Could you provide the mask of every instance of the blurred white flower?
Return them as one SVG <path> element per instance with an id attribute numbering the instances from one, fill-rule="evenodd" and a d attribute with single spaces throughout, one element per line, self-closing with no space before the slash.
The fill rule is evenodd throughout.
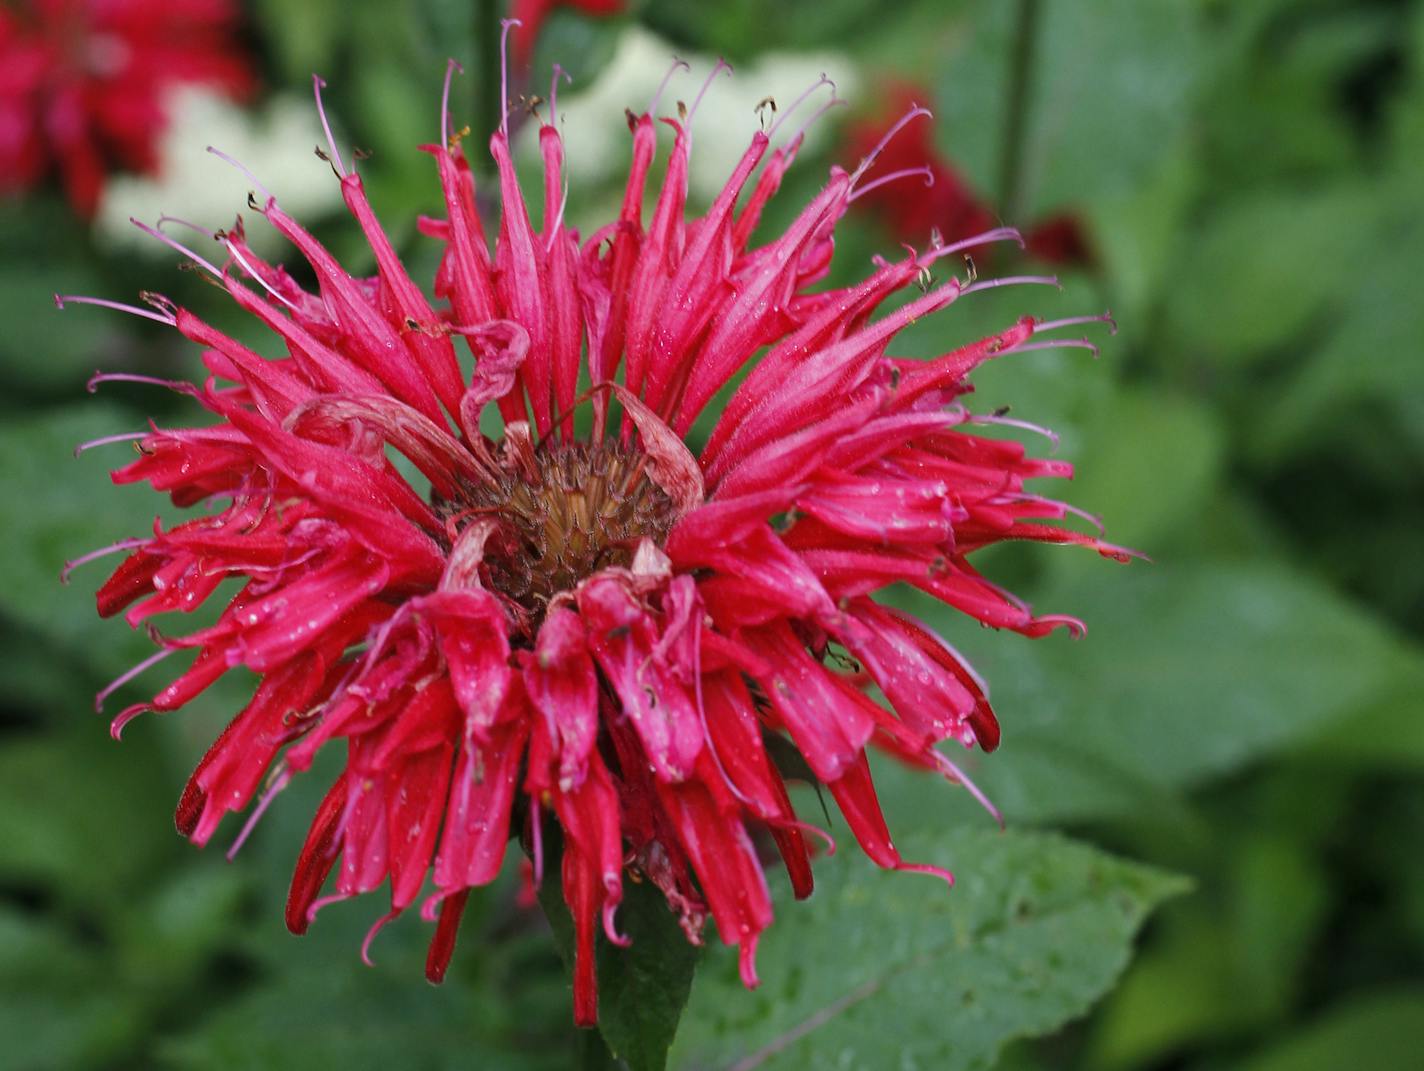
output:
<path id="1" fill-rule="evenodd" d="M 170 101 L 171 122 L 160 144 L 161 168 L 159 177 L 117 176 L 107 184 L 95 225 L 96 236 L 109 246 L 135 246 L 157 254 L 170 252 L 130 223 L 130 216 L 151 225 L 164 213 L 212 228 L 229 227 L 238 213 L 248 214 L 247 197 L 253 183 L 239 171 L 205 150 L 211 144 L 242 163 L 277 197 L 285 210 L 311 220 L 341 206 L 340 188 L 328 165 L 316 158 L 310 148 L 325 142 L 311 99 L 292 95 L 274 97 L 263 109 L 244 109 L 203 88 L 187 87 L 177 90 Z M 255 248 L 281 248 L 281 239 L 268 227 L 251 227 L 248 239 Z"/>
<path id="2" fill-rule="evenodd" d="M 559 94 L 559 119 L 569 171 L 585 187 L 625 173 L 629 146 L 625 109 L 645 110 L 677 55 L 692 67 L 673 76 L 659 106 L 663 114 L 674 114 L 677 100 L 691 105 L 717 58 L 684 52 L 645 29 L 633 25 L 622 35 L 614 57 L 593 83 L 585 87 L 575 85 Z M 851 56 L 836 52 L 767 53 L 753 63 L 717 77 L 698 108 L 692 132 L 697 165 L 690 169 L 690 193 L 695 200 L 708 202 L 720 191 L 729 172 L 746 149 L 751 134 L 761 126 L 757 106 L 769 96 L 784 109 L 824 74 L 835 82 L 842 99 L 854 92 L 859 79 Z M 822 89 L 786 127 L 787 135 L 830 98 L 830 89 Z M 536 125 L 528 124 L 521 133 L 521 151 L 537 155 Z M 826 137 L 829 126 L 817 123 L 807 132 L 807 147 L 813 148 Z"/>

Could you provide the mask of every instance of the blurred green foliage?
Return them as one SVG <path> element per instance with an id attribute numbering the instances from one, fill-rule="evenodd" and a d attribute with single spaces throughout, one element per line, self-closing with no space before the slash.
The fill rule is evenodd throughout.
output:
<path id="1" fill-rule="evenodd" d="M 841 49 L 859 66 L 867 108 L 886 80 L 917 80 L 933 92 L 939 148 L 992 204 L 1009 192 L 1024 220 L 1069 211 L 1085 221 L 1096 259 L 1053 291 L 980 294 L 910 332 L 901 350 L 932 355 L 1026 312 L 1064 316 L 1111 306 L 1123 328 L 1095 363 L 1076 350 L 1009 357 L 977 374 L 975 403 L 1054 427 L 1080 474 L 1068 496 L 1155 560 L 1123 569 L 1071 550 L 998 551 L 984 568 L 1043 607 L 1086 617 L 1086 640 L 989 635 L 908 596 L 988 677 L 1006 735 L 998 754 L 968 762 L 1010 824 L 997 836 L 961 792 L 883 762 L 886 808 L 905 855 L 952 866 L 961 884 L 950 894 L 925 877 L 879 874 L 850 850 L 820 866 L 816 898 L 799 906 L 777 885 L 778 920 L 762 944 L 760 991 L 740 990 L 734 956 L 708 948 L 672 1056 L 672 1067 L 968 1067 L 1271 1070 L 1416 1067 L 1424 1035 L 1424 557 L 1424 323 L 1416 276 L 1424 257 L 1424 4 L 1414 0 L 903 1 L 888 8 L 861 0 L 648 0 L 606 23 L 556 11 L 538 53 L 593 79 L 630 23 L 647 25 L 679 48 L 745 60 L 769 50 Z M 189 851 L 167 823 L 186 771 L 239 700 L 231 684 L 182 714 L 135 724 L 117 748 L 91 710 L 94 690 L 143 654 L 145 639 L 91 617 L 98 564 L 58 587 L 63 561 L 151 525 L 157 498 L 105 480 L 123 445 L 69 458 L 75 442 L 173 418 L 178 403 L 147 388 L 106 387 L 103 401 L 81 397 L 94 367 L 194 377 L 194 352 L 157 327 L 88 309 L 52 313 L 53 290 L 118 297 L 159 288 L 237 331 L 247 330 L 191 274 L 94 242 L 53 194 L 0 204 L 7 263 L 0 270 L 0 524 L 0 1023 L 6 1068 L 614 1067 L 597 1035 L 570 1036 L 568 984 L 543 917 L 515 905 L 513 876 L 474 898 L 446 986 L 435 991 L 419 978 L 426 926 L 403 917 L 376 941 L 372 971 L 355 954 L 375 907 L 333 905 L 300 943 L 280 927 L 285 881 L 323 774 L 286 792 L 235 864 Z M 257 0 L 250 35 L 270 86 L 304 90 L 313 69 L 330 79 L 329 105 L 364 149 L 372 198 L 420 273 L 433 262 L 412 221 L 440 206 L 428 160 L 414 146 L 436 136 L 438 85 L 447 55 L 467 64 L 457 114 L 484 115 L 477 14 L 494 5 L 437 0 L 414 5 Z M 637 1067 L 659 1065 L 684 981 L 650 974 L 668 1008 L 605 987 L 611 1047 Z M 839 239 L 842 278 L 894 243 L 871 218 L 852 215 Z M 769 226 L 820 183 L 834 150 L 798 162 Z M 1034 47 L 1019 120 L 1008 113 L 1022 11 L 1030 10 Z M 318 233 L 356 266 L 370 264 L 354 226 L 328 219 Z M 569 210 L 606 202 L 612 190 L 580 190 L 575 174 Z M 1147 913 L 1185 884 L 1147 926 L 1131 966 L 1128 952 Z"/>

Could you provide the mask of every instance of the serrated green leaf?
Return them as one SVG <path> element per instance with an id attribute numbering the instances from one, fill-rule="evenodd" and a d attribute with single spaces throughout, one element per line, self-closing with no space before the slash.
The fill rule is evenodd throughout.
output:
<path id="1" fill-rule="evenodd" d="M 816 895 L 806 903 L 793 903 L 777 878 L 778 917 L 758 947 L 762 987 L 751 994 L 741 989 L 734 956 L 718 956 L 697 977 L 672 1064 L 679 1069 L 844 1067 L 949 1070 L 989 1067 L 1002 1044 L 1014 1038 L 1041 1035 L 1084 1013 L 1117 977 L 1129 958 L 1132 939 L 1145 916 L 1161 901 L 1186 889 L 1182 880 L 1055 836 L 1017 832 L 1003 834 L 924 830 L 898 841 L 906 857 L 956 866 L 960 883 L 950 892 L 924 876 L 880 873 L 851 853 L 818 865 Z"/>
<path id="2" fill-rule="evenodd" d="M 1036 642 L 984 631 L 923 597 L 907 598 L 907 605 L 963 650 L 989 682 L 1004 732 L 1001 750 L 970 765 L 973 775 L 1012 821 L 1079 820 L 1122 814 L 1136 784 L 1147 790 L 1131 809 L 1141 808 L 1155 794 L 1180 790 L 1306 740 L 1384 694 L 1417 659 L 1372 618 L 1310 579 L 1264 563 L 1197 565 L 1167 561 L 1121 568 L 1085 558 L 1035 601 L 1039 612 L 1074 612 L 1086 618 L 1090 633 L 1079 642 L 1058 634 Z"/>

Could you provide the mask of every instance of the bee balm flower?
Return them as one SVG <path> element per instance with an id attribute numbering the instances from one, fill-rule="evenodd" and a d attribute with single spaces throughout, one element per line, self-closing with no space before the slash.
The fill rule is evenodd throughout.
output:
<path id="1" fill-rule="evenodd" d="M 24 0 L 0 10 L 0 190 L 30 188 L 51 168 L 57 169 L 74 210 L 87 218 L 95 213 L 108 172 L 118 167 L 151 173 L 158 169 L 158 140 L 167 122 L 167 93 L 178 84 L 206 84 L 238 97 L 252 89 L 252 73 L 233 41 L 238 8 L 228 0 Z"/>
<path id="2" fill-rule="evenodd" d="M 241 584 L 212 626 L 154 633 L 161 650 L 102 694 L 167 656 L 192 651 L 192 663 L 152 697 L 115 718 L 114 733 L 139 712 L 177 710 L 235 666 L 260 675 L 254 695 L 199 763 L 177 807 L 177 827 L 199 845 L 263 789 L 246 828 L 323 747 L 345 747 L 346 766 L 321 803 L 295 869 L 286 922 L 302 933 L 321 904 L 389 886 L 390 908 L 370 932 L 418 902 L 435 927 L 427 974 L 443 977 L 468 891 L 495 879 L 511 836 L 521 834 L 539 872 L 550 823 L 562 829 L 561 883 L 576 929 L 575 1016 L 583 1024 L 596 1019 L 594 951 L 597 928 L 618 944 L 617 908 L 630 875 L 658 887 L 694 942 L 710 914 L 723 941 L 739 947 L 744 982 L 755 985 L 754 948 L 773 911 L 755 836 L 776 844 L 798 898 L 813 888 L 806 836 L 766 740 L 781 737 L 830 791 L 862 849 L 881 867 L 950 875 L 897 853 L 878 804 L 865 753 L 871 744 L 967 785 L 940 743 L 994 749 L 1000 733 L 979 678 L 928 626 L 875 600 L 885 586 L 906 582 L 987 625 L 1037 637 L 1075 620 L 1035 614 L 975 571 L 969 556 L 1003 539 L 1080 543 L 1117 557 L 1120 550 L 1057 523 L 1068 507 L 1025 489 L 1028 479 L 1069 475 L 1066 463 L 1029 458 L 1019 443 L 977 433 L 995 420 L 961 405 L 968 375 L 980 361 L 1035 348 L 1088 343 L 1052 335 L 1068 324 L 1021 319 L 994 336 L 927 360 L 889 355 L 897 331 L 987 287 L 1037 279 L 925 282 L 931 267 L 969 245 L 1015 237 L 1006 229 L 886 263 L 848 289 L 815 290 L 831 256 L 834 230 L 876 154 L 851 172 L 839 169 L 783 233 L 755 242 L 759 216 L 795 157 L 801 136 L 759 131 L 707 214 L 689 220 L 685 207 L 692 115 L 661 119 L 673 135 L 666 177 L 649 221 L 641 210 L 659 128 L 652 111 L 630 116 L 632 160 L 620 216 L 583 240 L 564 223 L 561 147 L 552 98 L 539 137 L 545 171 L 542 226 L 532 224 L 502 129 L 490 139 L 501 212 L 491 251 L 464 148 L 447 133 L 432 147 L 446 214 L 421 228 L 445 246 L 432 300 L 408 275 L 367 201 L 360 176 L 330 147 L 345 201 L 374 253 L 377 276 L 355 279 L 265 191 L 255 208 L 306 260 L 316 291 L 251 252 L 240 227 L 218 235 L 224 266 L 189 255 L 278 339 L 285 356 L 269 360 L 160 297 L 145 311 L 202 346 L 205 384 L 169 383 L 214 415 L 209 426 L 138 433 L 139 457 L 113 474 L 116 483 L 146 482 L 201 515 L 117 547 L 130 553 L 98 593 L 98 612 L 139 625 L 204 604 L 230 579 Z M 686 442 L 695 420 L 743 372 L 698 454 Z M 877 317 L 882 302 L 919 280 L 922 293 Z"/>

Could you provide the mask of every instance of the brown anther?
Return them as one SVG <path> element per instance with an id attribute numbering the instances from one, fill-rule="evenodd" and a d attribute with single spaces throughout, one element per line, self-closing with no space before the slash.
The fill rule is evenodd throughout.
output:
<path id="1" fill-rule="evenodd" d="M 754 112 L 758 117 L 761 124 L 763 133 L 767 132 L 769 126 L 768 111 L 773 119 L 777 111 L 777 105 L 774 97 L 769 95 L 760 100 L 754 107 Z"/>
<path id="2" fill-rule="evenodd" d="M 676 106 L 677 113 L 680 121 L 685 122 L 687 117 L 688 110 L 684 101 L 678 100 Z"/>
<path id="3" fill-rule="evenodd" d="M 993 416 L 997 418 L 1001 418 L 1007 415 L 1011 409 L 1011 405 L 1003 405 L 993 410 Z"/>
<path id="4" fill-rule="evenodd" d="M 963 256 L 967 271 L 967 282 L 971 284 L 977 280 L 977 269 L 974 260 L 970 254 L 966 253 Z"/>

